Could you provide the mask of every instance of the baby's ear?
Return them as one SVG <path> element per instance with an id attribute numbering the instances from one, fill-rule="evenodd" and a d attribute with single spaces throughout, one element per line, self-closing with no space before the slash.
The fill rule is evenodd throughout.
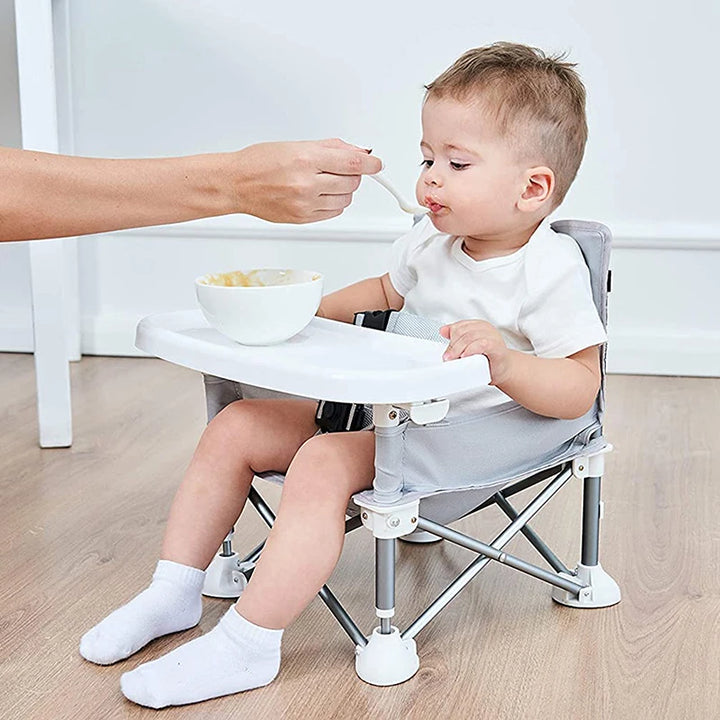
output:
<path id="1" fill-rule="evenodd" d="M 554 173 L 550 168 L 543 166 L 529 168 L 525 174 L 525 186 L 517 205 L 518 209 L 524 212 L 534 212 L 538 210 L 548 201 L 552 194 L 555 187 L 555 180 Z"/>

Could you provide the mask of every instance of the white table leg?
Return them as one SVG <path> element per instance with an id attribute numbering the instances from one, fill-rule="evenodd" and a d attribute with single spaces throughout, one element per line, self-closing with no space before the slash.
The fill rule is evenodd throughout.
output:
<path id="1" fill-rule="evenodd" d="M 39 442 L 42 447 L 70 446 L 72 440 L 72 423 L 68 355 L 68 341 L 66 332 L 65 275 L 66 262 L 64 240 L 31 243 L 30 251 L 39 427 Z M 48 152 L 58 152 L 58 136 L 52 10 L 52 0 L 15 0 L 20 107 L 23 144 L 25 148 Z"/>
<path id="2" fill-rule="evenodd" d="M 73 237 L 63 239 L 64 281 L 64 304 L 65 310 L 64 321 L 64 332 L 66 341 L 67 357 L 71 362 L 81 361 L 81 340 L 78 256 L 78 239 Z"/>
<path id="3" fill-rule="evenodd" d="M 64 447 L 72 445 L 72 434 L 71 400 L 67 342 L 65 327 L 64 276 L 58 269 L 63 267 L 64 257 L 64 240 L 52 240 L 30 244 L 34 337 L 34 352 L 36 373 L 39 440 L 40 447 Z"/>

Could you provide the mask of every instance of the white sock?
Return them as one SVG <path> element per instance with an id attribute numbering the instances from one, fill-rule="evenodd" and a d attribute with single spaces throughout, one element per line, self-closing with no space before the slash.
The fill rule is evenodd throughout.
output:
<path id="1" fill-rule="evenodd" d="M 185 644 L 157 660 L 141 665 L 136 669 L 121 676 L 121 689 L 126 698 L 141 705 L 157 709 L 171 705 L 184 705 L 267 685 L 277 676 L 280 664 L 280 647 L 283 630 L 268 629 L 253 624 L 241 616 L 232 606 L 215 628 L 208 633 Z"/>
<path id="2" fill-rule="evenodd" d="M 202 601 L 201 592 L 205 576 L 204 571 L 167 560 L 159 560 L 150 586 L 128 603 L 112 613 L 83 636 L 80 643 L 80 654 L 89 661 L 103 665 L 111 664 L 132 655 L 152 640 L 161 636 L 193 627 L 198 624 L 202 611 Z"/>

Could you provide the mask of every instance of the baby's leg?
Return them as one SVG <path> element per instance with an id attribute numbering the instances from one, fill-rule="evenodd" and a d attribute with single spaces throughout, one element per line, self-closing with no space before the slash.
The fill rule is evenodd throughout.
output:
<path id="1" fill-rule="evenodd" d="M 79 650 L 86 659 L 99 664 L 110 664 L 129 656 L 155 638 L 192 627 L 199 621 L 202 607 L 201 592 L 206 568 L 223 539 L 242 511 L 254 473 L 272 470 L 284 472 L 298 449 L 317 430 L 314 421 L 315 402 L 299 400 L 246 400 L 229 405 L 206 428 L 171 507 L 160 560 L 150 586 L 127 604 L 117 610 L 83 636 Z"/>
<path id="2" fill-rule="evenodd" d="M 254 474 L 267 471 L 286 472 L 298 449 L 316 433 L 315 414 L 316 402 L 301 400 L 244 400 L 227 406 L 209 425 L 204 433 L 171 507 L 160 558 L 203 569 L 207 567 L 221 543 L 242 512 Z"/>
<path id="3" fill-rule="evenodd" d="M 190 703 L 266 685 L 274 679 L 279 669 L 282 629 L 294 620 L 327 580 L 336 564 L 343 544 L 345 510 L 351 495 L 371 485 L 374 472 L 374 434 L 369 432 L 315 436 L 302 446 L 289 468 L 276 521 L 250 582 L 235 607 L 231 608 L 211 632 L 184 645 L 158 660 L 145 664 L 121 677 L 123 693 L 134 702 L 156 708 Z"/>
<path id="4" fill-rule="evenodd" d="M 374 432 L 328 434 L 315 437 L 305 443 L 291 463 L 284 485 L 277 517 L 251 580 L 236 606 L 237 612 L 253 623 L 268 628 L 285 628 L 295 620 L 329 578 L 340 556 L 345 536 L 345 510 L 352 495 L 371 486 L 374 475 Z"/>

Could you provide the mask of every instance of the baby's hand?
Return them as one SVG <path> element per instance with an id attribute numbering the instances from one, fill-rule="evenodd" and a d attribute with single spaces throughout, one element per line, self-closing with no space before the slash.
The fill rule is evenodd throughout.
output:
<path id="1" fill-rule="evenodd" d="M 505 375 L 509 372 L 510 356 L 511 352 L 507 347 L 499 331 L 491 324 L 482 320 L 464 320 L 440 327 L 440 334 L 450 340 L 443 357 L 445 361 L 478 354 L 482 354 L 487 357 L 490 365 L 492 384 L 497 385 L 503 381 Z"/>

